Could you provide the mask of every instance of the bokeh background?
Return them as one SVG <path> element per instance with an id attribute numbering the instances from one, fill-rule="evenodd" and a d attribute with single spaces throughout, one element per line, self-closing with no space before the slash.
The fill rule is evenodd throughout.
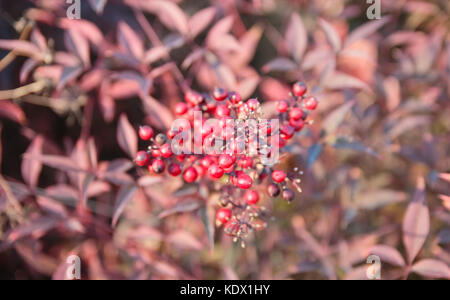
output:
<path id="1" fill-rule="evenodd" d="M 0 279 L 62 279 L 65 274 L 65 259 L 72 254 L 81 256 L 83 279 L 367 279 L 366 257 L 374 253 L 382 259 L 382 279 L 419 279 L 450 278 L 450 100 L 450 2 L 445 0 L 380 0 L 381 19 L 369 20 L 365 14 L 370 5 L 366 1 L 210 0 L 99 0 L 81 1 L 81 20 L 66 19 L 68 4 L 60 0 L 0 1 Z M 252 235 L 243 249 L 214 227 L 215 193 L 198 185 L 186 186 L 180 180 L 149 176 L 133 166 L 132 159 L 137 147 L 135 129 L 144 123 L 165 132 L 173 118 L 172 108 L 189 88 L 209 92 L 216 86 L 238 91 L 245 97 L 258 96 L 267 112 L 289 93 L 290 84 L 300 79 L 321 102 L 313 122 L 289 147 L 289 155 L 279 167 L 299 166 L 303 170 L 302 191 L 290 205 L 279 199 L 263 199 L 274 217 L 265 230 Z M 91 170 L 91 177 L 81 170 Z"/>

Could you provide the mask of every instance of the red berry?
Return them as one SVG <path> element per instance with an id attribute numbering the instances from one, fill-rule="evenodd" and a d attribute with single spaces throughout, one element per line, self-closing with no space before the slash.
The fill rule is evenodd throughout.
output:
<path id="1" fill-rule="evenodd" d="M 149 126 L 145 125 L 147 126 L 141 126 L 139 130 L 139 136 L 141 139 L 146 141 L 151 139 L 152 138 L 154 134 L 154 130 Z"/>
<path id="2" fill-rule="evenodd" d="M 161 174 L 165 169 L 165 164 L 162 160 L 158 159 L 157 159 L 155 160 L 154 160 L 151 166 L 151 170 L 155 173 L 157 174 Z M 149 168 L 150 170 L 150 167 Z"/>
<path id="3" fill-rule="evenodd" d="M 310 97 L 309 97 L 304 101 L 304 105 L 306 109 L 311 110 L 315 110 L 317 108 L 318 102 L 316 98 L 312 96 Z"/>
<path id="4" fill-rule="evenodd" d="M 188 111 L 188 107 L 185 103 L 181 102 L 179 103 L 177 103 L 174 109 L 175 114 L 179 116 L 183 115 Z"/>
<path id="5" fill-rule="evenodd" d="M 235 161 L 236 161 L 236 157 L 234 155 L 230 155 L 224 154 L 220 156 L 218 162 L 221 167 L 225 168 L 229 168 L 234 165 Z"/>
<path id="6" fill-rule="evenodd" d="M 216 88 L 213 93 L 213 96 L 216 101 L 221 101 L 225 100 L 228 96 L 228 94 L 226 90 L 222 88 Z"/>
<path id="7" fill-rule="evenodd" d="M 273 183 L 268 186 L 267 191 L 270 197 L 277 197 L 280 193 L 280 189 L 278 185 L 279 184 L 275 184 Z"/>
<path id="8" fill-rule="evenodd" d="M 284 100 L 282 100 L 277 103 L 277 108 L 276 108 L 279 113 L 283 113 L 286 112 L 289 106 L 288 102 Z"/>
<path id="9" fill-rule="evenodd" d="M 205 156 L 207 157 L 202 158 L 200 162 L 200 163 L 203 167 L 208 168 L 214 163 L 214 159 L 209 156 Z"/>
<path id="10" fill-rule="evenodd" d="M 253 182 L 252 178 L 248 175 L 244 173 L 242 173 L 237 177 L 236 186 L 239 188 L 244 189 L 248 189 L 252 186 Z"/>
<path id="11" fill-rule="evenodd" d="M 170 144 L 165 144 L 160 147 L 160 152 L 162 156 L 162 157 L 166 158 L 170 158 L 173 154 L 172 149 Z"/>
<path id="12" fill-rule="evenodd" d="M 198 176 L 198 174 L 197 170 L 193 167 L 190 167 L 186 169 L 183 174 L 183 178 L 187 183 L 191 183 L 195 182 Z"/>
<path id="13" fill-rule="evenodd" d="M 216 112 L 216 116 L 221 117 L 226 117 L 230 116 L 231 112 L 230 108 L 226 104 L 222 104 L 218 106 L 217 105 Z"/>
<path id="14" fill-rule="evenodd" d="M 283 182 L 286 178 L 286 173 L 283 171 L 274 171 L 272 174 L 272 178 L 275 182 L 279 183 Z"/>
<path id="15" fill-rule="evenodd" d="M 171 163 L 168 168 L 168 172 L 170 175 L 175 177 L 181 174 L 182 171 L 180 165 L 176 163 Z"/>
<path id="16" fill-rule="evenodd" d="M 288 125 L 283 125 L 280 130 L 280 135 L 282 139 L 288 140 L 292 138 L 294 136 L 295 132 L 294 128 Z"/>
<path id="17" fill-rule="evenodd" d="M 258 192 L 254 191 L 248 191 L 244 194 L 244 198 L 247 204 L 251 205 L 255 205 L 256 204 L 259 202 L 259 196 Z"/>
<path id="18" fill-rule="evenodd" d="M 307 87 L 305 83 L 301 82 L 296 82 L 292 87 L 292 92 L 295 96 L 300 97 L 304 95 L 307 91 Z"/>
<path id="19" fill-rule="evenodd" d="M 135 162 L 137 165 L 142 167 L 147 165 L 149 163 L 150 159 L 150 155 L 145 151 L 139 151 L 136 155 Z"/>
<path id="20" fill-rule="evenodd" d="M 301 130 L 302 129 L 303 129 L 305 123 L 304 122 L 302 119 L 297 120 L 291 119 L 289 121 L 289 125 L 294 128 L 295 131 L 297 132 Z"/>
<path id="21" fill-rule="evenodd" d="M 154 149 L 153 151 L 152 149 L 152 153 L 151 151 L 153 157 L 156 158 L 160 157 L 161 155 L 161 153 L 159 149 Z"/>
<path id="22" fill-rule="evenodd" d="M 253 98 L 254 99 L 249 99 L 246 104 L 247 104 L 247 106 L 250 111 L 254 111 L 258 108 L 259 104 L 258 100 Z"/>
<path id="23" fill-rule="evenodd" d="M 191 91 L 186 92 L 185 97 L 186 102 L 194 106 L 195 106 L 203 102 L 203 97 L 200 93 L 191 90 Z"/>
<path id="24" fill-rule="evenodd" d="M 227 223 L 231 219 L 232 215 L 231 209 L 221 208 L 217 211 L 216 216 L 216 221 L 221 225 Z"/>
<path id="25" fill-rule="evenodd" d="M 210 166 L 208 170 L 208 174 L 214 179 L 219 179 L 223 177 L 224 173 L 224 169 L 218 165 L 216 164 L 214 164 Z"/>
<path id="26" fill-rule="evenodd" d="M 241 95 L 237 92 L 233 92 L 235 91 L 231 92 L 230 91 L 229 95 L 228 95 L 231 102 L 231 103 L 236 104 L 237 104 L 242 101 Z"/>
<path id="27" fill-rule="evenodd" d="M 296 107 L 294 108 L 289 112 L 289 116 L 291 119 L 298 120 L 302 118 L 303 116 L 303 110 L 300 108 Z"/>

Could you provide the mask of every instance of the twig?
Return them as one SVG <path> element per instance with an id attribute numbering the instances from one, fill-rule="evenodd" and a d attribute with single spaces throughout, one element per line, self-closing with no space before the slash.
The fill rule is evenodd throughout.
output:
<path id="1" fill-rule="evenodd" d="M 1 71 L 9 65 L 16 57 L 16 52 L 13 50 L 12 50 L 1 60 L 0 61 L 0 71 Z M 33 27 L 32 23 L 28 23 L 25 27 L 21 34 L 19 38 L 19 40 L 26 40 L 28 37 Z"/>
<path id="2" fill-rule="evenodd" d="M 23 222 L 23 211 L 21 206 L 19 202 L 12 192 L 9 186 L 3 176 L 0 173 L 0 186 L 3 190 L 5 192 L 6 198 L 11 207 L 13 208 L 17 216 L 17 218 L 20 223 Z"/>
<path id="3" fill-rule="evenodd" d="M 15 99 L 20 98 L 29 94 L 36 93 L 37 93 L 41 91 L 45 88 L 46 84 L 44 80 L 41 80 L 15 89 L 9 90 L 0 91 L 0 100 Z"/>

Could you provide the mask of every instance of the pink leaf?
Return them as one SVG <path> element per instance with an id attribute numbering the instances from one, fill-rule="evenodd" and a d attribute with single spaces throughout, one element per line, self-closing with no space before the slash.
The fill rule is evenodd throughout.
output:
<path id="1" fill-rule="evenodd" d="M 377 20 L 371 21 L 359 27 L 352 31 L 348 37 L 345 42 L 346 47 L 350 45 L 356 41 L 363 39 L 376 32 L 377 30 L 390 21 L 390 17 L 384 17 L 384 18 Z"/>
<path id="2" fill-rule="evenodd" d="M 291 60 L 287 58 L 283 57 L 279 57 L 272 60 L 266 64 L 262 67 L 262 71 L 265 73 L 273 72 L 274 71 L 279 72 L 283 72 L 293 70 L 297 68 L 297 65 Z"/>
<path id="3" fill-rule="evenodd" d="M 85 67 L 90 67 L 90 54 L 89 45 L 85 37 L 80 34 L 79 31 L 71 28 L 69 28 L 65 35 L 65 40 L 64 38 L 66 48 L 71 52 L 77 56 L 83 63 Z"/>
<path id="4" fill-rule="evenodd" d="M 450 279 L 450 268 L 443 262 L 438 260 L 432 259 L 425 259 L 418 262 L 412 267 L 412 271 L 425 277 L 432 278 L 441 278 Z"/>
<path id="5" fill-rule="evenodd" d="M 151 96 L 147 96 L 141 99 L 143 103 L 144 107 L 146 111 L 150 116 L 153 121 L 154 125 L 162 129 L 170 129 L 173 121 L 173 115 L 167 107 L 163 105 Z"/>
<path id="6" fill-rule="evenodd" d="M 43 164 L 63 171 L 70 172 L 85 172 L 87 171 L 81 168 L 80 168 L 76 162 L 69 158 L 64 156 L 50 155 L 36 155 L 34 154 L 32 155 L 25 153 L 24 158 L 33 160 L 37 160 L 39 161 Z"/>
<path id="7" fill-rule="evenodd" d="M 28 79 L 30 73 L 34 68 L 38 66 L 39 62 L 33 59 L 30 59 L 26 60 L 22 67 L 20 71 L 20 82 L 23 83 Z"/>
<path id="8" fill-rule="evenodd" d="M 234 20 L 233 16 L 229 16 L 223 19 L 222 19 L 213 26 L 209 32 L 207 36 L 206 43 L 210 48 L 214 48 L 214 44 L 216 44 L 216 40 L 221 38 L 231 30 Z"/>
<path id="9" fill-rule="evenodd" d="M 409 264 L 411 264 L 421 249 L 428 235 L 430 227 L 430 216 L 426 201 L 425 186 L 425 181 L 423 177 L 420 177 L 417 182 L 416 190 L 412 201 L 408 207 L 403 222 L 403 241 L 407 254 Z"/>
<path id="10" fill-rule="evenodd" d="M 22 162 L 21 169 L 22 175 L 26 183 L 33 187 L 36 187 L 38 182 L 40 171 L 41 173 L 42 166 L 41 162 L 37 160 L 32 160 L 25 157 Z M 35 155 L 41 155 L 44 141 L 43 137 L 39 135 L 33 141 L 27 150 L 26 153 L 32 156 Z"/>
<path id="11" fill-rule="evenodd" d="M 117 196 L 115 204 L 113 216 L 112 221 L 112 226 L 115 227 L 120 217 L 123 212 L 126 205 L 131 201 L 135 194 L 138 188 L 134 185 L 129 185 L 127 186 L 122 186 Z"/>
<path id="12" fill-rule="evenodd" d="M 9 101 L 0 101 L 0 116 L 5 117 L 16 122 L 20 124 L 24 123 L 26 119 L 25 115 L 22 109 L 17 105 L 16 104 Z"/>
<path id="13" fill-rule="evenodd" d="M 142 59 L 144 55 L 144 48 L 143 44 L 141 40 L 131 27 L 125 22 L 121 21 L 118 26 L 118 36 L 117 38 L 124 52 L 134 56 L 138 60 Z"/>
<path id="14" fill-rule="evenodd" d="M 194 38 L 208 26 L 213 20 L 216 14 L 216 8 L 214 7 L 209 7 L 203 9 L 199 11 L 190 18 L 189 22 L 189 26 L 190 34 L 191 38 Z"/>
<path id="15" fill-rule="evenodd" d="M 37 28 L 34 28 L 32 32 L 31 37 L 32 42 L 38 46 L 40 50 L 44 52 L 49 50 L 48 49 L 47 42 L 45 38 L 42 34 L 40 30 L 36 27 Z"/>
<path id="16" fill-rule="evenodd" d="M 380 257 L 382 263 L 386 262 L 393 265 L 401 267 L 403 267 L 406 265 L 404 260 L 400 253 L 396 249 L 389 246 L 383 245 L 375 245 L 370 251 L 371 254 L 376 255 Z"/>
<path id="17" fill-rule="evenodd" d="M 6 239 L 7 243 L 11 244 L 23 238 L 32 234 L 37 233 L 41 234 L 46 232 L 55 227 L 60 223 L 60 219 L 56 218 L 45 217 L 41 217 L 36 219 L 32 220 L 27 224 L 21 225 L 21 226 L 11 230 L 10 232 L 6 234 Z"/>
<path id="18" fill-rule="evenodd" d="M 297 63 L 300 62 L 305 52 L 307 45 L 307 33 L 301 18 L 297 13 L 293 13 L 289 22 L 287 29 L 285 38 L 289 49 L 290 53 Z"/>
<path id="19" fill-rule="evenodd" d="M 323 19 L 319 19 L 319 23 L 321 27 L 324 32 L 329 43 L 332 47 L 335 52 L 338 52 L 341 48 L 341 40 L 339 35 L 334 27 L 328 22 Z"/>
<path id="20" fill-rule="evenodd" d="M 133 160 L 137 152 L 138 141 L 135 129 L 133 127 L 130 123 L 126 115 L 122 114 L 120 117 L 119 122 L 117 133 L 117 138 L 119 145 L 123 151 L 127 153 Z"/>
<path id="21" fill-rule="evenodd" d="M 0 40 L 0 48 L 3 49 L 14 51 L 15 55 L 21 55 L 29 57 L 39 61 L 43 60 L 43 56 L 40 50 L 37 46 L 30 42 L 21 40 Z"/>

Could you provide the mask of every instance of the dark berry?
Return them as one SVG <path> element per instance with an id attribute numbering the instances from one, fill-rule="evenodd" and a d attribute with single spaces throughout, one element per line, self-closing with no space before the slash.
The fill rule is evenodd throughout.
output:
<path id="1" fill-rule="evenodd" d="M 167 140 L 167 138 L 165 134 L 159 133 L 161 134 L 158 134 L 155 138 L 155 140 L 156 144 L 161 145 L 163 145 Z"/>
<path id="2" fill-rule="evenodd" d="M 278 185 L 279 184 L 275 184 L 273 183 L 268 186 L 267 191 L 270 197 L 277 197 L 280 193 L 280 189 Z"/>
<path id="3" fill-rule="evenodd" d="M 286 202 L 290 202 L 294 199 L 295 195 L 293 191 L 289 189 L 285 189 L 284 191 L 283 189 L 282 196 L 283 200 L 288 201 Z"/>
<path id="4" fill-rule="evenodd" d="M 168 170 L 168 171 L 170 175 L 175 177 L 181 174 L 182 171 L 180 165 L 176 163 L 173 163 L 169 165 Z"/>
<path id="5" fill-rule="evenodd" d="M 289 125 L 283 125 L 280 129 L 280 135 L 282 139 L 288 140 L 292 138 L 294 136 L 295 132 L 294 128 Z"/>

